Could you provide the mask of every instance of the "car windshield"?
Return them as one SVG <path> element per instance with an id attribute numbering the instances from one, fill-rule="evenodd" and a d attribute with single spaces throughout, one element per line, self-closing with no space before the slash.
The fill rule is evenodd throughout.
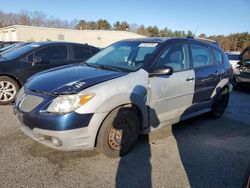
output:
<path id="1" fill-rule="evenodd" d="M 98 67 L 106 67 L 127 71 L 135 71 L 141 68 L 143 64 L 147 61 L 154 52 L 158 45 L 158 43 L 146 42 L 132 41 L 128 41 L 130 42 L 119 42 L 112 45 L 108 47 L 101 51 L 91 58 L 86 62 L 89 66 L 90 65 Z"/>
<path id="2" fill-rule="evenodd" d="M 10 60 L 18 58 L 24 54 L 25 54 L 36 48 L 40 46 L 41 45 L 33 43 L 26 45 L 21 47 L 9 52 L 10 53 L 3 54 L 2 57 L 6 59 Z"/>

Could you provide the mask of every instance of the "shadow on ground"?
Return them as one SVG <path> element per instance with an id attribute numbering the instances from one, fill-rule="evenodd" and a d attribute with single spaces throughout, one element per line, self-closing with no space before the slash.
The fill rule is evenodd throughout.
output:
<path id="1" fill-rule="evenodd" d="M 191 187 L 241 187 L 242 182 L 246 168 L 250 155 L 250 124 L 242 124 L 241 122 L 226 118 L 216 119 L 218 120 L 209 119 L 208 115 L 203 115 L 172 126 L 173 134 L 177 142 L 178 148 L 183 166 L 185 170 Z"/>
<path id="2" fill-rule="evenodd" d="M 172 126 L 172 133 L 176 140 L 181 160 L 190 185 L 190 187 L 201 187 L 205 188 L 216 187 L 241 187 L 244 175 L 249 161 L 250 151 L 250 125 L 224 117 L 220 119 L 211 119 L 207 114 L 182 122 Z M 151 155 L 151 151 L 148 136 L 141 136 L 137 147 L 130 153 L 121 159 L 118 169 L 116 183 L 116 187 L 152 187 L 152 179 L 151 177 L 152 169 L 150 161 Z M 158 139 L 155 135 L 153 139 Z M 166 173 L 166 178 L 169 176 Z"/>

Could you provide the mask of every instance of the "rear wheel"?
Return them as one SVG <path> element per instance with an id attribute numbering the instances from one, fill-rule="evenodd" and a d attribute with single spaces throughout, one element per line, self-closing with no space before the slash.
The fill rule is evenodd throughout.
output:
<path id="1" fill-rule="evenodd" d="M 9 77 L 5 76 L 0 76 L 0 105 L 10 104 L 10 103 L 14 102 L 17 94 L 20 88 L 16 81 Z"/>
<path id="2" fill-rule="evenodd" d="M 213 103 L 211 113 L 212 117 L 216 118 L 220 118 L 223 114 L 228 105 L 229 99 L 229 94 L 228 92 L 224 94 L 223 91 L 219 93 L 218 94 L 215 99 Z"/>
<path id="3" fill-rule="evenodd" d="M 139 122 L 138 118 L 136 114 L 132 109 L 124 107 L 121 107 L 116 109 L 110 113 L 104 121 L 99 132 L 97 140 L 97 146 L 98 150 L 104 154 L 109 157 L 114 158 L 125 155 L 126 154 L 132 149 L 136 142 L 139 134 Z"/>

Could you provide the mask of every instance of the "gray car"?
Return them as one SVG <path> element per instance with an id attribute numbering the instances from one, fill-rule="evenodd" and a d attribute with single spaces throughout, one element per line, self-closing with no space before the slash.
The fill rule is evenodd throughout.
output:
<path id="1" fill-rule="evenodd" d="M 227 106 L 231 89 L 230 79 L 232 75 L 232 68 L 223 52 L 215 42 L 200 39 L 186 38 L 145 38 L 120 41 L 104 49 L 81 65 L 71 65 L 50 70 L 40 73 L 30 78 L 18 95 L 15 106 L 15 111 L 21 123 L 21 129 L 29 136 L 39 142 L 53 148 L 60 150 L 71 150 L 92 149 L 97 146 L 100 151 L 110 157 L 117 157 L 127 154 L 135 144 L 139 134 L 146 134 L 163 126 L 170 125 L 209 111 L 213 117 L 221 117 Z"/>

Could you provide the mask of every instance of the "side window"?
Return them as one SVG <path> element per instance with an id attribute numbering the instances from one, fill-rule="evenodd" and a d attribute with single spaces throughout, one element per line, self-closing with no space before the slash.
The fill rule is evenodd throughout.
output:
<path id="1" fill-rule="evenodd" d="M 212 50 L 214 54 L 216 59 L 216 63 L 221 64 L 223 63 L 222 53 L 219 51 L 215 49 L 212 49 Z"/>
<path id="2" fill-rule="evenodd" d="M 155 68 L 165 66 L 169 66 L 173 68 L 174 72 L 176 72 L 180 71 L 187 70 L 191 67 L 189 67 L 188 45 L 186 44 L 173 44 L 166 48 L 158 60 L 155 65 Z"/>
<path id="3" fill-rule="evenodd" d="M 43 48 L 40 50 L 36 51 L 34 55 L 35 55 L 36 58 L 41 58 L 42 61 L 63 61 L 67 60 L 67 46 L 65 45 L 54 45 L 56 46 L 51 46 Z"/>
<path id="4" fill-rule="evenodd" d="M 193 66 L 194 68 L 201 67 L 213 64 L 213 62 L 211 54 L 208 48 L 200 45 L 193 45 L 192 43 L 191 47 L 192 57 L 193 62 Z"/>
<path id="5" fill-rule="evenodd" d="M 96 53 L 93 49 L 92 51 L 92 48 L 78 45 L 74 45 L 72 46 L 73 52 L 73 56 L 75 60 L 85 60 L 89 58 L 95 54 Z"/>

